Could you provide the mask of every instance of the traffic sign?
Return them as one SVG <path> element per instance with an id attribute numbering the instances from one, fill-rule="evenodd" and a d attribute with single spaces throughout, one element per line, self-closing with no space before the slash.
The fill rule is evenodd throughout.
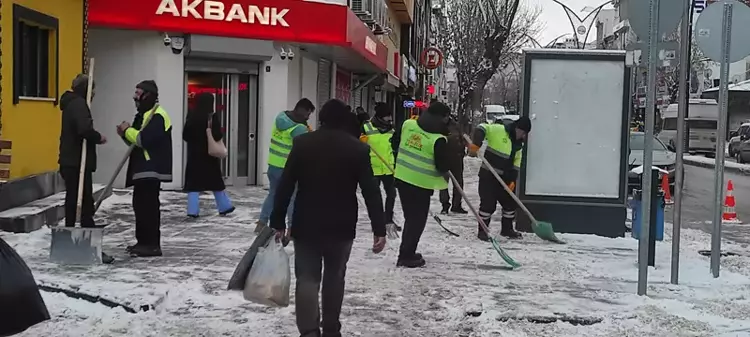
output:
<path id="1" fill-rule="evenodd" d="M 647 41 L 650 27 L 649 19 L 650 1 L 646 0 L 622 0 L 620 6 L 626 6 L 625 17 L 620 18 L 623 20 L 627 19 L 633 32 L 642 40 Z M 683 0 L 659 0 L 659 13 L 658 36 L 660 36 L 674 32 L 682 19 L 682 12 L 674 9 L 682 8 Z"/>
<path id="2" fill-rule="evenodd" d="M 750 7 L 736 0 L 723 0 L 710 4 L 701 14 L 698 18 L 694 29 L 694 33 L 697 45 L 704 55 L 714 61 L 721 62 L 722 58 L 722 35 L 723 3 L 732 3 L 732 26 L 737 27 L 736 29 L 732 29 L 730 41 L 731 45 L 729 55 L 729 62 L 732 63 L 739 61 L 750 55 L 750 36 L 745 28 L 746 24 L 750 21 Z"/>

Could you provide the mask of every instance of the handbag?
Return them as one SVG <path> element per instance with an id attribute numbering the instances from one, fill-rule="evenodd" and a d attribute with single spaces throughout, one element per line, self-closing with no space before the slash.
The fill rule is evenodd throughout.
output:
<path id="1" fill-rule="evenodd" d="M 206 130 L 208 150 L 208 154 L 213 157 L 221 159 L 226 158 L 228 154 L 228 150 L 222 140 L 216 141 L 213 136 L 212 129 L 212 123 L 209 119 L 208 126 Z"/>

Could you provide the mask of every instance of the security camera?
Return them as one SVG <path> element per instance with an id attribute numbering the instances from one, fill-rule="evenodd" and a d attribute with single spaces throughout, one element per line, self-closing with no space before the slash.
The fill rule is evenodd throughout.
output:
<path id="1" fill-rule="evenodd" d="M 287 54 L 288 57 L 290 61 L 293 60 L 295 55 L 293 51 L 292 52 L 291 48 Z"/>
<path id="2" fill-rule="evenodd" d="M 167 33 L 164 33 L 164 35 L 163 42 L 165 46 L 169 47 L 171 45 L 172 41 L 172 40 Z"/>
<path id="3" fill-rule="evenodd" d="M 287 57 L 287 53 L 282 47 L 279 53 L 280 58 L 283 60 L 285 60 Z"/>

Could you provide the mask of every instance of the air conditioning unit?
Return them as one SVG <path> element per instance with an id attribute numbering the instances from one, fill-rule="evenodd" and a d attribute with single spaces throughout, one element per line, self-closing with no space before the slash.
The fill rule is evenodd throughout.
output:
<path id="1" fill-rule="evenodd" d="M 351 6 L 350 6 L 352 10 L 364 23 L 368 24 L 373 22 L 372 13 L 372 4 L 373 0 L 351 0 Z"/>

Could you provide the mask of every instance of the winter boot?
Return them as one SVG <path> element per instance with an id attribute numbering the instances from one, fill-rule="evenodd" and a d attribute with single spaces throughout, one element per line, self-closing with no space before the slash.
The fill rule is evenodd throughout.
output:
<path id="1" fill-rule="evenodd" d="M 441 215 L 447 215 L 449 214 L 449 210 L 450 206 L 446 204 L 445 204 L 442 206 Z"/>
<path id="2" fill-rule="evenodd" d="M 468 211 L 464 209 L 459 205 L 460 206 L 455 206 L 450 209 L 450 212 L 458 214 L 468 214 Z"/>
<path id="3" fill-rule="evenodd" d="M 189 217 L 194 218 L 198 218 L 200 210 L 200 192 L 189 192 L 187 196 L 187 213 Z"/>
<path id="4" fill-rule="evenodd" d="M 141 244 L 137 243 L 136 244 L 127 246 L 126 249 L 127 252 L 129 252 L 136 248 L 137 247 L 141 246 Z"/>
<path id="5" fill-rule="evenodd" d="M 129 252 L 132 257 L 157 257 L 162 256 L 162 252 L 159 246 L 152 246 L 138 245 Z"/>
<path id="6" fill-rule="evenodd" d="M 105 264 L 110 264 L 114 263 L 115 259 L 113 257 L 108 255 L 104 253 L 101 254 L 102 258 L 102 262 Z"/>
<path id="7" fill-rule="evenodd" d="M 410 258 L 400 258 L 397 262 L 397 267 L 414 268 L 419 268 L 425 266 L 426 262 L 422 257 L 417 254 L 416 254 Z"/>
<path id="8" fill-rule="evenodd" d="M 513 227 L 513 218 L 507 217 L 511 214 L 507 214 L 503 213 L 501 235 L 510 239 L 522 239 L 522 234 L 516 231 Z M 515 214 L 513 212 L 513 217 Z"/>
<path id="9" fill-rule="evenodd" d="M 489 242 L 490 240 L 490 234 L 484 231 L 481 225 L 479 223 L 478 225 L 478 233 L 477 238 L 482 241 Z M 492 213 L 483 212 L 480 209 L 479 214 L 481 216 L 484 223 L 488 228 L 489 230 L 490 226 Z"/>
<path id="10" fill-rule="evenodd" d="M 490 237 L 489 234 L 480 228 L 479 229 L 477 237 L 477 238 L 482 241 L 488 242 L 490 241 Z"/>

